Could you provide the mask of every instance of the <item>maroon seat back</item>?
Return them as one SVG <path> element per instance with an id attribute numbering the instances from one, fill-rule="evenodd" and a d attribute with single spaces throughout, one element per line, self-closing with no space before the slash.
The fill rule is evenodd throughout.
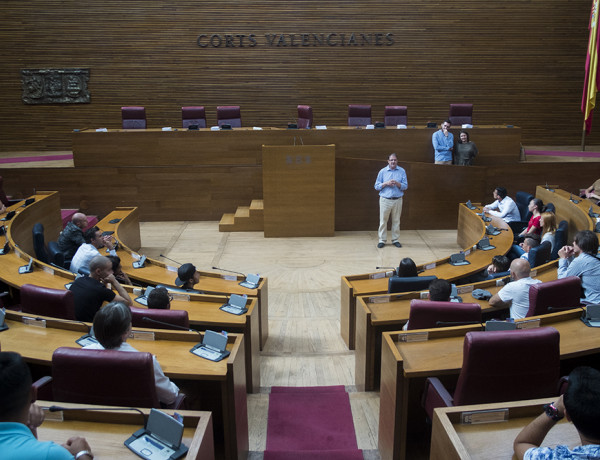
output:
<path id="1" fill-rule="evenodd" d="M 408 329 L 425 329 L 430 328 L 443 327 L 444 325 L 438 325 L 437 322 L 468 322 L 466 323 L 476 322 L 481 323 L 482 318 L 480 305 L 475 303 L 464 303 L 421 300 L 411 299 Z"/>
<path id="2" fill-rule="evenodd" d="M 144 107 L 134 106 L 127 106 L 121 107 L 122 117 L 122 125 L 123 129 L 146 129 L 146 113 Z"/>
<path id="3" fill-rule="evenodd" d="M 132 307 L 130 308 L 132 315 L 132 326 L 135 327 L 159 329 L 180 329 L 182 326 L 189 330 L 189 321 L 188 312 L 184 310 L 154 309 L 147 309 Z M 170 324 L 181 327 L 171 327 L 151 322 L 143 319 L 144 317 Z"/>
<path id="4" fill-rule="evenodd" d="M 371 112 L 371 105 L 348 105 L 348 126 L 365 126 L 372 123 Z"/>
<path id="5" fill-rule="evenodd" d="M 557 385 L 560 375 L 560 365 L 559 334 L 556 329 L 549 327 L 508 331 L 468 332 L 465 337 L 463 352 L 463 363 L 454 394 L 454 406 L 462 405 L 500 402 L 550 397 L 556 395 Z"/>
<path id="6" fill-rule="evenodd" d="M 241 127 L 241 111 L 240 106 L 217 106 L 217 122 L 218 126 L 222 126 L 223 124 L 227 124 L 233 127 Z"/>
<path id="7" fill-rule="evenodd" d="M 52 358 L 52 390 L 56 401 L 101 405 L 111 405 L 133 407 L 149 407 L 160 408 L 159 402 L 156 391 L 152 355 L 147 352 L 131 352 L 111 350 L 88 350 L 76 348 L 60 347 L 54 351 Z"/>
<path id="8" fill-rule="evenodd" d="M 297 108 L 298 112 L 297 127 L 301 129 L 313 128 L 313 116 L 312 107 L 307 105 L 298 105 Z"/>
<path id="9" fill-rule="evenodd" d="M 449 119 L 452 125 L 473 124 L 472 123 L 473 104 L 450 104 Z"/>
<path id="10" fill-rule="evenodd" d="M 206 123 L 205 108 L 202 106 L 186 106 L 181 108 L 182 112 L 182 127 L 187 128 L 191 125 L 195 125 L 199 128 L 206 128 Z"/>
<path id="11" fill-rule="evenodd" d="M 69 290 L 61 289 L 55 289 L 28 284 L 26 284 L 21 287 L 20 293 L 21 299 L 21 308 L 22 312 L 32 314 L 52 317 L 72 320 L 76 320 L 74 309 L 73 293 Z"/>
<path id="12" fill-rule="evenodd" d="M 548 308 L 561 309 L 577 308 L 581 306 L 580 300 L 582 292 L 580 278 L 576 276 L 571 276 L 564 278 L 531 285 L 529 289 L 529 309 L 526 316 L 535 316 L 549 313 Z"/>
<path id="13" fill-rule="evenodd" d="M 385 126 L 395 126 L 399 124 L 407 125 L 407 106 L 386 106 L 384 112 L 384 122 Z"/>

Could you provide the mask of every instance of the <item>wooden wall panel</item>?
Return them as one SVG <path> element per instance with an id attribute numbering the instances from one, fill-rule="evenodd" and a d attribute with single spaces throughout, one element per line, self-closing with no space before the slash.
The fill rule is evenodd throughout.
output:
<path id="1" fill-rule="evenodd" d="M 103 216 L 118 206 L 138 206 L 141 221 L 198 220 L 220 220 L 223 213 L 234 212 L 238 205 L 249 205 L 252 199 L 262 197 L 262 166 L 210 166 L 194 167 L 174 166 L 170 167 L 26 168 L 0 169 L 6 192 L 17 197 L 29 197 L 34 190 L 59 190 L 62 208 L 78 208 L 87 213 Z M 597 169 L 582 169 L 582 163 L 555 163 L 508 165 L 477 167 L 444 166 L 414 162 L 400 162 L 407 172 L 409 187 L 404 202 L 401 229 L 451 229 L 457 226 L 457 203 L 468 201 L 488 203 L 492 201 L 492 190 L 499 185 L 506 186 L 512 197 L 519 189 L 535 194 L 535 185 L 547 183 L 557 185 L 564 190 L 575 191 L 592 183 L 597 179 Z M 376 231 L 378 224 L 378 194 L 373 188 L 377 172 L 387 163 L 381 160 L 338 158 L 336 162 L 335 203 L 335 231 L 365 230 Z"/>
<path id="2" fill-rule="evenodd" d="M 347 103 L 371 103 L 375 120 L 382 120 L 384 105 L 407 104 L 410 125 L 422 125 L 429 120 L 438 122 L 447 116 L 449 102 L 474 102 L 476 124 L 511 124 L 522 127 L 524 144 L 579 144 L 582 124 L 580 105 L 591 0 L 506 0 L 498 3 L 475 0 L 428 1 L 406 0 L 384 1 L 312 0 L 224 2 L 213 0 L 146 0 L 124 1 L 3 0 L 0 24 L 2 63 L 0 70 L 0 151 L 71 149 L 69 134 L 73 128 L 119 127 L 121 105 L 142 105 L 147 108 L 149 127 L 179 126 L 181 105 L 206 105 L 209 126 L 215 123 L 216 105 L 241 104 L 244 125 L 283 126 L 296 118 L 296 104 L 312 104 L 316 123 L 332 125 L 346 124 Z M 89 67 L 91 104 L 27 106 L 21 102 L 20 69 Z M 266 46 L 265 34 L 336 33 L 348 36 L 352 33 L 393 33 L 393 46 Z M 199 48 L 195 41 L 200 34 L 256 34 L 257 47 Z M 600 127 L 587 143 L 600 143 Z"/>

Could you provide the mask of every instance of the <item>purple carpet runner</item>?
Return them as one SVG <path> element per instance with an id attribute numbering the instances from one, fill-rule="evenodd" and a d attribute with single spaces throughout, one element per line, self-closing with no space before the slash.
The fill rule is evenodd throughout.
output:
<path id="1" fill-rule="evenodd" d="M 272 387 L 269 402 L 266 449 L 263 460 L 362 460 L 363 456 L 357 445 L 349 398 L 343 386 L 332 386 L 330 387 Z"/>

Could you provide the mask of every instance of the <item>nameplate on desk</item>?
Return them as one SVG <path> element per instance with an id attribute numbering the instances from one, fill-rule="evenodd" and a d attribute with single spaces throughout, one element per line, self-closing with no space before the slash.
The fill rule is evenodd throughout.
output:
<path id="1" fill-rule="evenodd" d="M 500 278 L 496 279 L 496 285 L 497 287 L 504 286 L 505 284 L 504 280 L 503 278 Z"/>
<path id="2" fill-rule="evenodd" d="M 154 332 L 146 331 L 133 331 L 130 333 L 130 337 L 136 340 L 140 340 L 153 341 L 155 340 L 155 336 Z"/>
<path id="3" fill-rule="evenodd" d="M 22 321 L 23 321 L 24 324 L 36 327 L 45 328 L 46 328 L 46 320 L 44 319 L 38 319 L 30 317 L 23 317 Z"/>
<path id="4" fill-rule="evenodd" d="M 423 299 L 427 300 L 429 297 L 429 291 L 422 291 L 424 292 L 420 292 L 420 299 L 423 300 Z"/>
<path id="5" fill-rule="evenodd" d="M 427 330 L 422 332 L 400 333 L 399 332 L 397 341 L 400 342 L 416 342 L 427 341 L 428 339 L 428 334 Z"/>
<path id="6" fill-rule="evenodd" d="M 387 277 L 385 272 L 379 272 L 377 273 L 373 273 L 369 275 L 369 278 L 372 279 L 379 279 Z"/>
<path id="7" fill-rule="evenodd" d="M 390 296 L 377 296 L 375 297 L 369 297 L 368 302 L 373 304 L 384 303 L 390 302 Z"/>
<path id="8" fill-rule="evenodd" d="M 468 285 L 464 286 L 458 286 L 457 289 L 457 293 L 460 294 L 464 294 L 472 292 L 474 290 L 474 286 L 472 285 Z"/>
<path id="9" fill-rule="evenodd" d="M 463 253 L 465 256 L 465 257 L 469 255 L 471 253 L 471 249 L 466 249 L 468 250 L 463 251 Z"/>
<path id="10" fill-rule="evenodd" d="M 95 130 L 97 131 L 95 132 L 108 132 L 107 128 L 99 128 Z"/>
<path id="11" fill-rule="evenodd" d="M 14 251 L 16 256 L 20 258 L 21 257 L 21 253 L 19 249 L 15 246 Z"/>
<path id="12" fill-rule="evenodd" d="M 166 268 L 169 271 L 173 272 L 177 272 L 179 268 L 167 265 Z"/>
<path id="13" fill-rule="evenodd" d="M 428 264 L 424 266 L 424 269 L 427 270 L 434 269 L 436 267 L 436 263 L 434 262 L 429 264 Z"/>
<path id="14" fill-rule="evenodd" d="M 171 293 L 173 300 L 188 301 L 190 301 L 190 296 L 187 294 L 186 294 L 171 292 Z"/>
<path id="15" fill-rule="evenodd" d="M 461 413 L 461 424 L 472 424 L 493 423 L 505 421 L 508 421 L 509 415 L 509 411 L 507 407 L 503 409 L 496 409 L 477 411 L 467 411 Z"/>
<path id="16" fill-rule="evenodd" d="M 136 297 L 141 296 L 144 291 L 142 288 L 133 288 L 132 292 Z"/>
<path id="17" fill-rule="evenodd" d="M 235 275 L 221 275 L 222 279 L 230 281 L 237 281 L 237 276 Z"/>
<path id="18" fill-rule="evenodd" d="M 326 125 L 318 125 L 314 127 L 316 128 L 314 129 L 319 130 L 325 130 L 327 129 Z"/>
<path id="19" fill-rule="evenodd" d="M 42 270 L 47 273 L 51 275 L 54 275 L 55 272 L 53 268 L 48 266 L 42 266 Z"/>
<path id="20" fill-rule="evenodd" d="M 132 251 L 131 256 L 134 261 L 138 261 L 142 258 L 141 257 L 139 254 L 135 253 L 134 253 Z"/>
<path id="21" fill-rule="evenodd" d="M 385 275 L 386 275 L 387 278 L 389 278 L 396 275 L 396 274 L 395 270 L 389 270 L 391 271 L 386 271 Z"/>
<path id="22" fill-rule="evenodd" d="M 540 319 L 538 318 L 534 319 L 517 322 L 517 329 L 527 329 L 536 328 L 540 327 Z"/>
<path id="23" fill-rule="evenodd" d="M 43 408 L 44 412 L 44 420 L 49 421 L 63 422 L 64 420 L 64 413 L 61 409 L 61 411 L 51 412 L 47 408 Z"/>
<path id="24" fill-rule="evenodd" d="M 533 278 L 537 276 L 537 270 L 531 270 L 530 273 L 530 277 Z"/>

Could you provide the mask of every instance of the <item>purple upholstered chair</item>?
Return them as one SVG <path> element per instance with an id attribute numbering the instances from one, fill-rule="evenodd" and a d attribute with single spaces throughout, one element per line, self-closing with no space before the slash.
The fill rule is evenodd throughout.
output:
<path id="1" fill-rule="evenodd" d="M 195 125 L 199 128 L 206 128 L 206 121 L 205 110 L 204 106 L 186 106 L 181 108 L 182 112 L 182 128 L 188 128 L 192 125 Z"/>
<path id="2" fill-rule="evenodd" d="M 348 126 L 365 126 L 372 123 L 371 112 L 371 105 L 348 105 Z"/>
<path id="3" fill-rule="evenodd" d="M 307 129 L 313 127 L 313 114 L 312 107 L 307 105 L 298 105 L 297 109 L 298 111 L 297 127 L 301 129 Z"/>
<path id="4" fill-rule="evenodd" d="M 3 178 L 4 177 L 0 176 L 0 201 L 3 205 L 7 207 L 17 203 L 17 202 L 21 200 L 17 200 L 9 199 L 4 191 L 3 186 Z"/>
<path id="5" fill-rule="evenodd" d="M 75 320 L 73 294 L 71 291 L 63 289 L 55 289 L 28 284 L 23 284 L 20 291 L 21 307 L 21 311 L 25 313 L 52 317 L 64 319 Z"/>
<path id="6" fill-rule="evenodd" d="M 55 401 L 102 405 L 111 405 L 132 407 L 161 408 L 156 391 L 152 354 L 145 352 L 131 352 L 112 350 L 90 350 L 66 347 L 60 347 L 54 351 L 52 358 L 52 388 Z M 180 394 L 175 401 L 169 408 L 182 408 L 185 395 Z"/>
<path id="7" fill-rule="evenodd" d="M 438 325 L 437 322 L 444 322 L 455 323 L 464 322 L 468 323 L 475 322 L 481 323 L 481 308 L 479 304 L 473 303 L 464 303 L 437 301 L 432 301 L 412 299 L 410 305 L 410 310 L 408 326 L 408 330 L 417 329 L 425 329 L 430 328 L 443 327 L 444 325 Z"/>
<path id="8" fill-rule="evenodd" d="M 233 127 L 241 127 L 241 111 L 240 106 L 217 106 L 217 122 L 218 126 L 222 126 L 223 124 L 227 124 Z"/>
<path id="9" fill-rule="evenodd" d="M 450 104 L 449 119 L 452 125 L 473 124 L 472 122 L 473 104 Z"/>
<path id="10" fill-rule="evenodd" d="M 407 125 L 407 106 L 386 106 L 384 113 L 384 122 L 385 126 L 395 126 L 399 124 Z"/>
<path id="11" fill-rule="evenodd" d="M 453 396 L 437 378 L 427 378 L 423 398 L 423 405 L 430 419 L 433 420 L 433 410 L 437 407 L 444 407 L 532 399 L 556 396 L 560 374 L 559 332 L 550 326 L 539 328 L 508 331 L 468 332 L 464 338 L 463 362 Z"/>
<path id="12" fill-rule="evenodd" d="M 121 107 L 122 117 L 122 125 L 123 129 L 146 129 L 146 115 L 144 107 L 132 106 Z"/>
<path id="13" fill-rule="evenodd" d="M 189 330 L 189 321 L 188 312 L 184 310 L 156 309 L 147 309 L 132 307 L 130 308 L 132 315 L 132 326 L 135 327 L 159 329 L 180 329 L 182 326 Z M 171 327 L 144 320 L 144 317 L 181 327 Z"/>
<path id="14" fill-rule="evenodd" d="M 564 278 L 531 285 L 529 289 L 529 309 L 526 316 L 535 316 L 550 313 L 549 308 L 560 310 L 573 308 L 577 308 L 581 306 L 580 298 L 582 293 L 581 288 L 581 281 L 579 277 L 575 276 L 571 276 Z"/>

